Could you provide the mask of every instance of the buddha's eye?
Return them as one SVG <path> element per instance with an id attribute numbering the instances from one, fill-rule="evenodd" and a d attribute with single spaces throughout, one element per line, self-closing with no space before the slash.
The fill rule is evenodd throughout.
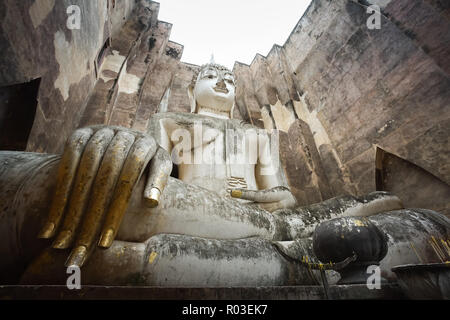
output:
<path id="1" fill-rule="evenodd" d="M 212 79 L 216 77 L 213 75 L 207 75 L 208 80 L 209 79 Z"/>
<path id="2" fill-rule="evenodd" d="M 231 79 L 226 79 L 226 82 L 230 84 L 234 85 L 234 81 Z"/>

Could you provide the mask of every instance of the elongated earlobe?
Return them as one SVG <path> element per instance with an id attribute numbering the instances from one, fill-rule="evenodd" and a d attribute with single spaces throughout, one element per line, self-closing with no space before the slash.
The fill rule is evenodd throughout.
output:
<path id="1" fill-rule="evenodd" d="M 193 91 L 194 88 L 191 84 L 188 88 L 188 94 L 190 105 L 190 112 L 192 113 L 196 113 L 197 111 L 197 106 L 195 98 Z"/>
<path id="2" fill-rule="evenodd" d="M 233 105 L 230 110 L 230 119 L 233 119 L 234 109 L 236 104 L 234 101 Z"/>

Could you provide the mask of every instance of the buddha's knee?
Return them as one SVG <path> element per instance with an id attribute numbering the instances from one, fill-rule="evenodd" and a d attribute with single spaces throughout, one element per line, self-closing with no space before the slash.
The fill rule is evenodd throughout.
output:
<path id="1" fill-rule="evenodd" d="M 148 285 L 163 286 L 258 286 L 291 285 L 300 283 L 313 284 L 313 280 L 307 270 L 301 270 L 299 266 L 291 264 L 274 249 L 270 241 L 259 238 L 251 238 L 235 240 L 217 240 L 171 234 L 162 234 L 150 238 L 147 242 L 146 264 L 142 276 Z"/>

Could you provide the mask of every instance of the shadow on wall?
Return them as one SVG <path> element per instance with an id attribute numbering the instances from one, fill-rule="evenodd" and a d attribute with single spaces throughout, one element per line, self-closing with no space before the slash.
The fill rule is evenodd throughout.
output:
<path id="1" fill-rule="evenodd" d="M 0 87 L 0 150 L 23 151 L 26 149 L 27 143 L 33 124 L 35 116 L 37 104 L 37 96 L 40 82 L 40 78 L 28 82 L 4 87 Z"/>
<path id="2" fill-rule="evenodd" d="M 422 168 L 414 164 L 395 155 L 385 151 L 377 147 L 376 160 L 376 187 L 378 191 L 389 191 L 401 198 L 406 208 L 425 208 L 434 210 L 450 217 L 450 186 L 438 178 Z"/>

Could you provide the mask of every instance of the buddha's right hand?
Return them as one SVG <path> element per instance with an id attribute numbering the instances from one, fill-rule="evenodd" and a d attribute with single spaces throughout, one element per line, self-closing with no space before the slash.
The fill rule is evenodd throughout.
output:
<path id="1" fill-rule="evenodd" d="M 66 262 L 66 266 L 76 265 L 81 267 L 98 242 L 98 247 L 109 248 L 116 236 L 129 202 L 133 190 L 147 166 L 150 163 L 143 199 L 149 207 L 156 207 L 172 169 L 172 163 L 167 152 L 159 146 L 151 136 L 125 128 L 108 126 L 92 126 L 76 130 L 68 140 L 59 165 L 56 188 L 46 223 L 40 233 L 38 238 L 51 238 L 57 234 L 52 246 L 56 249 L 62 249 L 73 248 Z"/>

